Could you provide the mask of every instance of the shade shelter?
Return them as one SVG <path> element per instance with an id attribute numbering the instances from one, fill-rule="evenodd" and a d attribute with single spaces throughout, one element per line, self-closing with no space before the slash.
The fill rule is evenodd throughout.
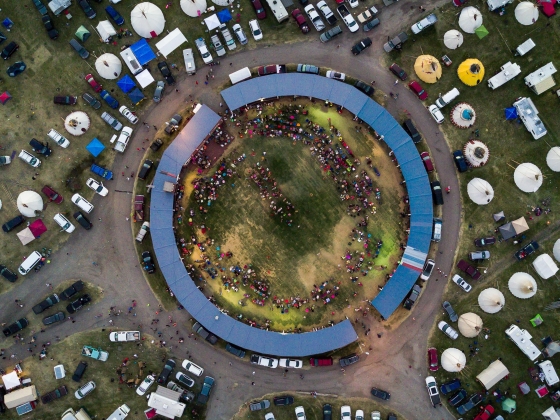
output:
<path id="1" fill-rule="evenodd" d="M 223 9 L 217 13 L 217 16 L 221 23 L 225 23 L 233 19 L 232 18 L 230 11 L 226 8 L 227 9 Z"/>
<path id="2" fill-rule="evenodd" d="M 460 350 L 455 348 L 449 348 L 444 351 L 441 356 L 441 364 L 442 368 L 448 372 L 460 372 L 465 367 L 466 363 L 466 357 L 464 353 Z"/>
<path id="3" fill-rule="evenodd" d="M 134 7 L 131 13 L 131 24 L 135 32 L 140 36 L 146 38 L 155 38 L 163 32 L 165 25 L 165 19 L 162 10 L 154 4 L 149 2 L 143 2 Z"/>
<path id="4" fill-rule="evenodd" d="M 95 138 L 86 146 L 86 150 L 90 153 L 95 157 L 99 156 L 99 155 L 105 148 L 105 146 L 96 138 Z"/>
<path id="5" fill-rule="evenodd" d="M 477 59 L 469 58 L 461 63 L 458 67 L 457 72 L 459 79 L 465 84 L 469 86 L 475 86 L 481 82 L 484 78 L 485 70 L 483 64 Z"/>
<path id="6" fill-rule="evenodd" d="M 560 239 L 558 239 L 555 243 L 553 249 L 553 254 L 555 259 L 560 262 Z"/>
<path id="7" fill-rule="evenodd" d="M 28 227 L 23 230 L 17 233 L 18 238 L 24 246 L 36 239 L 35 237 L 29 228 L 30 227 Z"/>
<path id="8" fill-rule="evenodd" d="M 47 231 L 47 228 L 41 219 L 38 219 L 34 221 L 29 225 L 29 228 L 31 232 L 35 238 L 39 238 L 41 235 Z"/>
<path id="9" fill-rule="evenodd" d="M 505 213 L 502 211 L 492 215 L 495 222 L 499 222 L 505 220 Z"/>
<path id="10" fill-rule="evenodd" d="M 518 22 L 523 25 L 528 26 L 534 24 L 538 19 L 539 15 L 538 6 L 531 2 L 525 1 L 518 4 L 515 9 L 515 17 Z"/>
<path id="11" fill-rule="evenodd" d="M 542 173 L 539 168 L 535 165 L 531 163 L 523 163 L 518 165 L 514 172 L 514 181 L 517 187 L 524 192 L 535 192 L 539 189 L 543 182 L 543 177 Z"/>
<path id="12" fill-rule="evenodd" d="M 418 78 L 426 83 L 432 84 L 437 82 L 441 77 L 442 73 L 442 69 L 441 65 L 438 60 L 434 57 L 429 55 L 420 55 L 416 60 L 414 66 L 415 73 L 417 74 Z"/>
<path id="13" fill-rule="evenodd" d="M 462 45 L 463 41 L 463 35 L 457 30 L 453 29 L 448 31 L 444 34 L 444 43 L 446 47 L 453 50 L 456 49 Z"/>
<path id="14" fill-rule="evenodd" d="M 16 371 L 12 371 L 11 373 L 4 375 L 2 375 L 2 381 L 6 390 L 10 390 L 17 387 L 21 386 L 21 382 L 19 377 L 18 376 Z"/>
<path id="15" fill-rule="evenodd" d="M 18 196 L 17 201 L 17 205 L 18 209 L 23 216 L 28 217 L 36 217 L 38 212 L 39 213 L 43 211 L 43 199 L 37 192 L 28 190 L 23 192 Z"/>
<path id="16" fill-rule="evenodd" d="M 152 60 L 156 59 L 156 55 L 153 51 L 145 38 L 143 38 L 136 42 L 137 43 L 132 44 L 130 48 L 136 59 L 141 66 L 143 66 Z"/>
<path id="17" fill-rule="evenodd" d="M 474 313 L 471 312 L 460 315 L 458 322 L 458 329 L 462 335 L 468 338 L 476 337 L 482 329 L 483 323 L 481 317 Z"/>
<path id="18" fill-rule="evenodd" d="M 489 204 L 492 200 L 494 196 L 494 192 L 492 186 L 486 181 L 480 178 L 474 178 L 467 184 L 467 192 L 470 199 L 475 203 L 479 205 L 485 205 Z"/>
<path id="19" fill-rule="evenodd" d="M 533 266 L 535 270 L 543 279 L 547 279 L 553 276 L 558 272 L 559 268 L 553 260 L 548 254 L 540 254 L 533 262 Z"/>
<path id="20" fill-rule="evenodd" d="M 475 29 L 475 34 L 479 37 L 477 38 L 482 39 L 488 35 L 489 33 L 485 26 L 483 25 L 481 25 L 481 26 Z"/>
<path id="21" fill-rule="evenodd" d="M 201 15 L 207 8 L 207 4 L 206 0 L 181 0 L 180 4 L 182 11 L 186 14 L 191 17 L 197 17 Z"/>
<path id="22" fill-rule="evenodd" d="M 505 116 L 506 120 L 514 120 L 518 118 L 518 114 L 516 108 L 514 107 L 507 107 L 509 108 L 505 108 L 504 113 L 505 111 Z"/>
<path id="23" fill-rule="evenodd" d="M 527 273 L 523 272 L 517 272 L 511 276 L 508 282 L 508 287 L 511 293 L 516 297 L 522 299 L 526 299 L 530 298 L 535 295 L 538 289 L 537 284 L 535 280 L 532 276 Z"/>
<path id="24" fill-rule="evenodd" d="M 91 35 L 91 34 L 83 25 L 79 27 L 75 34 L 75 35 L 78 39 L 82 41 L 86 41 Z"/>
<path id="25" fill-rule="evenodd" d="M 187 41 L 187 39 L 180 29 L 176 28 L 155 45 L 159 53 L 165 57 L 165 58 Z"/>
<path id="26" fill-rule="evenodd" d="M 209 31 L 210 31 L 219 27 L 220 23 L 219 19 L 216 14 L 214 14 L 204 19 L 204 21 Z"/>
<path id="27" fill-rule="evenodd" d="M 135 75 L 135 77 L 141 88 L 144 88 L 154 82 L 155 80 L 147 68 L 141 72 L 140 73 Z"/>
<path id="28" fill-rule="evenodd" d="M 118 78 L 122 70 L 122 64 L 120 60 L 116 55 L 109 53 L 105 53 L 98 57 L 95 63 L 96 70 L 101 77 L 105 79 L 112 80 Z"/>
<path id="29" fill-rule="evenodd" d="M 135 83 L 134 82 L 127 73 L 124 77 L 117 82 L 117 86 L 125 93 L 127 93 L 136 87 Z"/>
<path id="30" fill-rule="evenodd" d="M 515 220 L 511 222 L 512 224 L 513 229 L 515 230 L 516 234 L 519 234 L 528 230 L 529 230 L 529 227 L 524 217 Z"/>
<path id="31" fill-rule="evenodd" d="M 495 385 L 509 374 L 509 370 L 507 368 L 500 360 L 496 360 L 490 364 L 487 368 L 480 373 L 476 378 L 485 388 L 487 390 L 491 389 Z"/>
<path id="32" fill-rule="evenodd" d="M 513 226 L 511 222 L 508 223 L 503 225 L 498 228 L 500 233 L 501 234 L 503 239 L 506 240 L 511 238 L 517 235 Z"/>
<path id="33" fill-rule="evenodd" d="M 0 101 L 4 106 L 6 102 L 12 98 L 13 97 L 9 94 L 10 93 L 6 91 L 1 94 L 0 95 Z"/>
<path id="34" fill-rule="evenodd" d="M 484 312 L 493 314 L 498 312 L 504 307 L 505 303 L 505 298 L 502 292 L 497 289 L 493 288 L 487 288 L 480 293 L 478 297 L 478 303 L 480 307 Z"/>
<path id="35" fill-rule="evenodd" d="M 482 25 L 483 21 L 481 13 L 477 8 L 470 6 L 463 8 L 460 15 L 458 23 L 460 28 L 467 33 L 474 34 L 476 29 Z"/>
<path id="36" fill-rule="evenodd" d="M 560 172 L 560 147 L 556 146 L 551 148 L 547 154 L 546 160 L 547 164 L 552 171 L 556 172 Z"/>
<path id="37" fill-rule="evenodd" d="M 64 125 L 66 130 L 71 134 L 75 136 L 80 136 L 86 133 L 90 126 L 90 121 L 89 117 L 85 112 L 81 111 L 74 111 L 66 117 Z"/>
<path id="38" fill-rule="evenodd" d="M 133 104 L 134 105 L 138 105 L 141 101 L 145 99 L 145 97 L 143 93 L 137 87 L 127 94 L 127 95 Z"/>

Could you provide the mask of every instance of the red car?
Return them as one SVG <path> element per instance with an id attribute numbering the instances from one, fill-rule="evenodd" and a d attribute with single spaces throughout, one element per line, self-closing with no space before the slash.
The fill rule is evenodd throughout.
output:
<path id="1" fill-rule="evenodd" d="M 494 412 L 495 411 L 493 407 L 491 405 L 487 405 L 473 420 L 489 420 L 491 416 Z"/>
<path id="2" fill-rule="evenodd" d="M 317 367 L 318 366 L 329 366 L 333 365 L 333 361 L 332 357 L 327 357 L 329 358 L 310 358 L 310 365 L 313 366 Z"/>
<path id="3" fill-rule="evenodd" d="M 260 19 L 265 19 L 266 17 L 266 12 L 261 3 L 260 0 L 251 0 L 251 2 L 256 12 L 257 18 Z"/>
<path id="4" fill-rule="evenodd" d="M 63 202 L 63 196 L 62 196 L 48 185 L 45 185 L 41 190 L 49 199 L 52 202 L 59 204 Z"/>
<path id="5" fill-rule="evenodd" d="M 395 63 L 393 63 L 389 68 L 392 73 L 394 74 L 403 81 L 406 80 L 408 76 L 406 72 Z"/>
<path id="6" fill-rule="evenodd" d="M 423 162 L 427 172 L 432 172 L 434 169 L 434 167 L 428 152 L 422 152 L 420 155 L 421 158 Z"/>
<path id="7" fill-rule="evenodd" d="M 423 88 L 417 81 L 411 81 L 408 85 L 408 86 L 412 91 L 416 93 L 420 100 L 426 100 L 428 96 L 428 94 Z"/>
<path id="8" fill-rule="evenodd" d="M 305 18 L 299 10 L 300 9 L 294 9 L 291 14 L 292 16 L 296 21 L 298 25 L 302 32 L 303 33 L 305 34 L 309 32 L 309 27 Z"/>
<path id="9" fill-rule="evenodd" d="M 481 273 L 474 267 L 467 262 L 461 259 L 457 264 L 457 267 L 462 271 L 466 273 L 471 276 L 474 280 L 478 280 L 481 276 Z"/>
<path id="10" fill-rule="evenodd" d="M 429 370 L 432 371 L 437 371 L 439 368 L 438 357 L 436 348 L 429 348 L 428 351 L 428 356 Z"/>
<path id="11" fill-rule="evenodd" d="M 92 75 L 93 74 L 87 74 L 85 77 L 85 79 L 95 91 L 96 92 L 98 93 L 102 91 L 102 85 L 101 85 L 96 81 Z"/>

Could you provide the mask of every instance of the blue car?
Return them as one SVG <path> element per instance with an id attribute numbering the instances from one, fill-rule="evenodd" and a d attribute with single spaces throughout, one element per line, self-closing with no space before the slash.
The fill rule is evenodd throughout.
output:
<path id="1" fill-rule="evenodd" d="M 452 396 L 448 401 L 449 404 L 454 407 L 458 405 L 467 396 L 467 392 L 463 389 L 460 389 L 457 393 Z"/>
<path id="2" fill-rule="evenodd" d="M 124 24 L 125 22 L 124 18 L 111 6 L 109 6 L 105 8 L 106 12 L 116 24 L 116 25 L 120 26 Z"/>
<path id="3" fill-rule="evenodd" d="M 461 384 L 461 383 L 459 379 L 455 379 L 453 380 L 445 383 L 441 385 L 440 389 L 441 393 L 445 395 L 450 393 L 460 388 Z"/>
<path id="4" fill-rule="evenodd" d="M 468 166 L 466 161 L 461 150 L 457 150 L 453 152 L 453 158 L 457 168 L 459 172 L 465 172 L 468 170 Z"/>
<path id="5" fill-rule="evenodd" d="M 90 169 L 94 174 L 98 175 L 103 178 L 109 180 L 113 179 L 113 172 L 97 165 L 93 163 Z"/>
<path id="6" fill-rule="evenodd" d="M 101 98 L 113 109 L 117 109 L 119 106 L 119 102 L 110 95 L 106 90 L 102 90 L 100 93 Z"/>
<path id="7" fill-rule="evenodd" d="M 480 393 L 474 393 L 466 403 L 458 407 L 457 410 L 460 415 L 463 415 L 470 410 L 478 405 L 482 402 L 484 398 L 482 394 Z"/>

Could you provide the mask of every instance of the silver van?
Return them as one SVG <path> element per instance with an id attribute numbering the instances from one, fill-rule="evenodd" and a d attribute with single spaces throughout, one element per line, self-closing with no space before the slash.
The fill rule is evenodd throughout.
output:
<path id="1" fill-rule="evenodd" d="M 458 89 L 454 88 L 442 96 L 441 94 L 438 99 L 436 99 L 435 103 L 438 108 L 440 109 L 446 106 L 447 105 L 457 97 L 458 97 L 460 93 Z"/>
<path id="2" fill-rule="evenodd" d="M 95 207 L 79 194 L 78 195 L 77 193 L 72 196 L 71 201 L 81 209 L 87 213 L 90 213 L 93 209 Z"/>
<path id="3" fill-rule="evenodd" d="M 189 75 L 194 75 L 196 72 L 196 67 L 192 49 L 188 47 L 188 49 L 183 50 L 184 62 L 185 62 L 186 72 Z"/>
<path id="4" fill-rule="evenodd" d="M 34 251 L 22 262 L 23 263 L 19 266 L 18 271 L 21 275 L 25 275 L 29 273 L 41 260 L 42 256 L 38 251 Z"/>
<path id="5" fill-rule="evenodd" d="M 441 241 L 442 225 L 442 219 L 440 218 L 434 218 L 433 221 L 433 230 L 432 241 L 437 242 Z"/>

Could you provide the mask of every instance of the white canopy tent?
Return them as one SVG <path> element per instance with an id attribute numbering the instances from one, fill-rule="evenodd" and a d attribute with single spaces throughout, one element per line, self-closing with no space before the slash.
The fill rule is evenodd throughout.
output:
<path id="1" fill-rule="evenodd" d="M 482 328 L 483 324 L 482 319 L 475 313 L 470 312 L 460 315 L 458 322 L 458 329 L 462 335 L 468 338 L 476 337 L 480 332 Z"/>
<path id="2" fill-rule="evenodd" d="M 472 6 L 468 6 L 463 9 L 460 14 L 458 23 L 460 27 L 463 31 L 467 33 L 474 34 L 476 29 L 482 25 L 483 21 L 481 12 L 476 8 Z"/>
<path id="3" fill-rule="evenodd" d="M 23 216 L 28 217 L 35 217 L 37 216 L 36 212 L 42 212 L 43 208 L 43 199 L 37 192 L 27 190 L 18 195 L 17 201 L 17 205 L 18 209 Z"/>
<path id="4" fill-rule="evenodd" d="M 141 87 L 142 88 L 144 88 L 154 82 L 155 80 L 151 74 L 148 69 L 146 69 L 140 73 L 135 75 L 136 80 L 137 80 Z"/>
<path id="5" fill-rule="evenodd" d="M 524 192 L 535 192 L 539 189 L 543 182 L 543 177 L 542 173 L 539 168 L 535 165 L 531 163 L 523 163 L 518 165 L 514 173 L 514 181 L 517 187 Z"/>
<path id="6" fill-rule="evenodd" d="M 466 356 L 461 350 L 454 348 L 449 348 L 444 351 L 441 356 L 441 364 L 442 368 L 448 372 L 460 372 L 465 367 L 466 363 Z"/>
<path id="7" fill-rule="evenodd" d="M 487 288 L 480 293 L 478 297 L 478 303 L 480 307 L 484 312 L 493 314 L 498 312 L 504 307 L 505 303 L 505 298 L 502 292 L 497 289 L 493 288 Z"/>
<path id="8" fill-rule="evenodd" d="M 525 1 L 519 3 L 515 9 L 515 17 L 517 21 L 521 24 L 526 26 L 534 24 L 538 19 L 539 15 L 539 11 L 537 5 L 531 2 Z"/>
<path id="9" fill-rule="evenodd" d="M 181 0 L 180 4 L 182 11 L 186 14 L 191 17 L 197 17 L 201 15 L 207 8 L 207 4 L 206 0 Z"/>
<path id="10" fill-rule="evenodd" d="M 219 19 L 216 14 L 214 14 L 204 19 L 204 21 L 207 27 L 210 31 L 216 28 L 218 28 L 221 23 L 220 23 Z"/>
<path id="11" fill-rule="evenodd" d="M 153 38 L 159 35 L 163 32 L 165 25 L 165 19 L 163 13 L 159 7 L 152 3 L 148 2 L 143 2 L 134 7 L 131 13 L 131 24 L 135 32 L 142 37 L 147 38 Z"/>
<path id="12" fill-rule="evenodd" d="M 557 273 L 559 269 L 558 267 L 551 257 L 547 254 L 540 254 L 533 262 L 533 266 L 535 270 L 543 279 L 547 279 L 551 277 Z"/>
<path id="13" fill-rule="evenodd" d="M 4 386 L 6 390 L 10 390 L 16 387 L 21 386 L 21 382 L 19 377 L 18 376 L 16 371 L 13 371 L 10 373 L 2 376 L 2 380 L 4 384 Z"/>
<path id="14" fill-rule="evenodd" d="M 98 33 L 103 41 L 104 42 L 108 42 L 108 41 L 111 36 L 118 35 L 112 24 L 107 20 L 104 21 L 100 21 L 96 29 Z"/>
<path id="15" fill-rule="evenodd" d="M 555 259 L 560 262 L 560 239 L 558 239 L 555 243 L 553 249 L 553 254 Z"/>
<path id="16" fill-rule="evenodd" d="M 122 63 L 116 55 L 109 53 L 105 53 L 98 57 L 95 63 L 96 70 L 101 77 L 108 80 L 112 80 L 118 78 L 121 73 L 122 69 Z"/>
<path id="17" fill-rule="evenodd" d="M 480 178 L 474 178 L 467 184 L 467 190 L 469 198 L 475 203 L 479 205 L 484 205 L 488 204 L 492 200 L 494 196 L 494 192 L 492 186 L 486 181 Z"/>
<path id="18" fill-rule="evenodd" d="M 546 160 L 547 164 L 552 171 L 556 172 L 560 172 L 560 147 L 556 146 L 550 149 L 547 155 Z"/>
<path id="19" fill-rule="evenodd" d="M 178 27 L 160 41 L 154 45 L 158 50 L 165 58 L 181 45 L 188 41 L 184 35 Z"/>
<path id="20" fill-rule="evenodd" d="M 535 280 L 532 276 L 527 273 L 523 272 L 517 272 L 511 276 L 508 282 L 508 287 L 511 293 L 516 297 L 522 299 L 527 299 L 535 295 L 537 291 L 537 284 Z"/>
<path id="21" fill-rule="evenodd" d="M 24 246 L 36 239 L 29 227 L 28 227 L 23 230 L 17 233 L 18 238 Z"/>
<path id="22" fill-rule="evenodd" d="M 446 47 L 453 50 L 456 49 L 462 45 L 463 41 L 463 35 L 457 30 L 453 29 L 448 31 L 444 34 L 444 38 L 443 40 Z"/>

